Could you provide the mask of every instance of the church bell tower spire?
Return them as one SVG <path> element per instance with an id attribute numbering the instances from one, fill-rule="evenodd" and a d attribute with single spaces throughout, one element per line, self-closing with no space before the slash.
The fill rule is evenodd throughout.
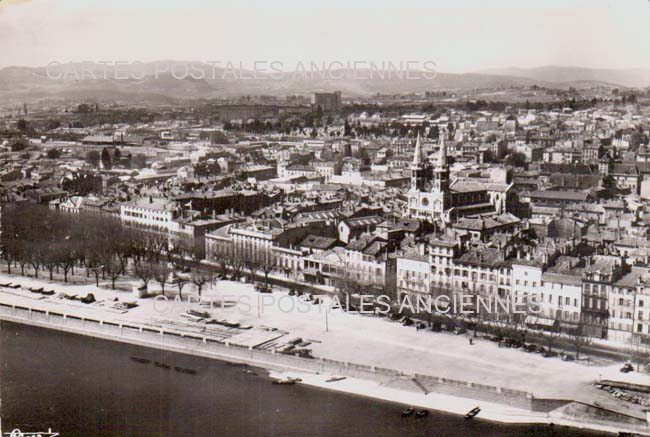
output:
<path id="1" fill-rule="evenodd" d="M 434 182 L 433 191 L 445 193 L 449 191 L 449 167 L 447 158 L 446 141 L 446 137 L 447 133 L 445 128 L 443 128 L 440 133 L 440 146 L 437 165 L 434 171 Z"/>

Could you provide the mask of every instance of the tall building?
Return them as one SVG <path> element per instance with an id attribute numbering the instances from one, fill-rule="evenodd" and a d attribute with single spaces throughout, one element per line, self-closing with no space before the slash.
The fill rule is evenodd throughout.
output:
<path id="1" fill-rule="evenodd" d="M 410 167 L 411 173 L 411 186 L 407 194 L 407 209 L 406 213 L 408 217 L 440 223 L 452 223 L 459 217 L 490 213 L 496 212 L 486 189 L 463 186 L 461 191 L 450 186 L 450 173 L 446 145 L 447 132 L 443 129 L 440 134 L 440 145 L 436 164 L 434 168 L 424 155 L 419 134 L 416 140 L 414 158 Z"/>
<path id="2" fill-rule="evenodd" d="M 320 111 L 325 112 L 338 112 L 341 107 L 341 92 L 339 91 L 329 93 L 315 93 L 313 99 L 312 104 L 315 111 L 320 109 Z"/>

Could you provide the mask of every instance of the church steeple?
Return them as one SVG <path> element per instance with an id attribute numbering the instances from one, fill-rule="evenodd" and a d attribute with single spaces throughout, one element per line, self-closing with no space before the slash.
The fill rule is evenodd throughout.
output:
<path id="1" fill-rule="evenodd" d="M 423 156 L 420 140 L 420 134 L 418 131 L 418 133 L 415 146 L 414 158 L 412 164 L 412 168 L 416 167 L 421 168 L 424 161 Z"/>
<path id="2" fill-rule="evenodd" d="M 427 182 L 427 170 L 430 176 L 430 167 L 427 166 L 422 149 L 419 132 L 416 141 L 413 161 L 410 168 L 411 170 L 411 191 L 423 191 Z"/>
<path id="3" fill-rule="evenodd" d="M 446 193 L 449 188 L 449 167 L 447 157 L 446 142 L 445 142 L 447 133 L 445 127 L 441 131 L 439 136 L 440 140 L 440 146 L 437 165 L 434 172 L 433 191 Z"/>
<path id="4" fill-rule="evenodd" d="M 445 140 L 446 134 L 446 130 L 447 129 L 443 128 L 439 135 L 440 139 L 440 146 L 438 160 L 438 167 L 442 167 L 447 166 L 447 153 Z"/>

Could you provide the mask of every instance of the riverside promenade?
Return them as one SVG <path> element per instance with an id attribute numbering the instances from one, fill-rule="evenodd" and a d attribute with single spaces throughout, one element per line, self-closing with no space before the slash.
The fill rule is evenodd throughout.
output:
<path id="1" fill-rule="evenodd" d="M 502 386 L 484 384 L 439 376 L 429 373 L 412 373 L 380 367 L 376 365 L 339 360 L 320 355 L 310 359 L 286 355 L 263 347 L 283 337 L 290 337 L 301 331 L 291 332 L 268 327 L 268 319 L 262 324 L 246 330 L 228 329 L 226 333 L 179 323 L 162 323 L 129 311 L 118 311 L 108 305 L 111 294 L 101 296 L 97 303 L 87 305 L 50 296 L 44 297 L 22 287 L 18 289 L 0 289 L 0 319 L 117 341 L 229 361 L 241 362 L 268 369 L 277 377 L 288 374 L 300 375 L 304 384 L 458 414 L 462 414 L 479 404 L 482 410 L 480 418 L 509 423 L 553 423 L 615 432 L 625 429 L 641 432 L 647 430 L 643 416 L 618 414 L 616 420 L 593 420 L 583 415 L 565 414 L 566 406 L 571 405 L 572 398 L 557 399 L 552 402 L 525 391 Z M 11 276 L 15 283 L 29 282 L 32 287 L 35 280 Z M 343 381 L 325 382 L 332 376 L 346 376 Z M 131 296 L 123 292 L 119 295 L 125 300 Z M 54 288 L 52 284 L 44 281 L 38 283 Z M 363 316 L 344 315 L 364 320 Z M 143 298 L 141 304 L 152 301 Z M 408 328 L 392 325 L 397 328 L 407 330 Z"/>

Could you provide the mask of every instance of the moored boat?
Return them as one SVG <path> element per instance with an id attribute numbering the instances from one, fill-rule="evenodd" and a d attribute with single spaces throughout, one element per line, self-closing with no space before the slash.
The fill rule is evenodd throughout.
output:
<path id="1" fill-rule="evenodd" d="M 197 373 L 196 370 L 187 368 L 185 368 L 178 366 L 174 366 L 174 368 L 177 372 L 182 373 L 191 374 L 195 374 Z"/>
<path id="2" fill-rule="evenodd" d="M 272 384 L 275 385 L 292 385 L 296 383 L 296 381 L 291 379 L 287 379 L 285 380 L 276 380 L 272 381 Z"/>
<path id="3" fill-rule="evenodd" d="M 481 410 L 479 407 L 475 407 L 467 413 L 464 415 L 465 419 L 471 419 L 477 415 Z"/>
<path id="4" fill-rule="evenodd" d="M 429 413 L 428 410 L 418 410 L 415 414 L 417 418 L 421 418 L 427 416 L 428 416 Z"/>
<path id="5" fill-rule="evenodd" d="M 340 381 L 346 379 L 346 377 L 342 376 L 340 377 L 332 377 L 326 380 L 325 382 L 335 382 Z"/>

